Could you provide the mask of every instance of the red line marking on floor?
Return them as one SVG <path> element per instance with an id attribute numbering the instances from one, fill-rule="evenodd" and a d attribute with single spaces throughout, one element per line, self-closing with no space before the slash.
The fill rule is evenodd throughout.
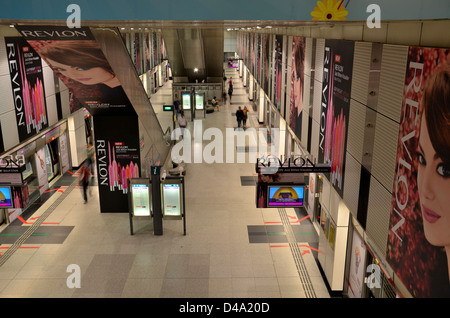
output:
<path id="1" fill-rule="evenodd" d="M 310 254 L 310 251 L 308 250 L 306 250 L 302 252 L 302 255 Z"/>
<path id="2" fill-rule="evenodd" d="M 310 217 L 309 215 L 307 216 L 306 216 L 301 219 L 299 219 L 293 222 L 294 223 L 299 223 L 304 220 Z"/>
<path id="3" fill-rule="evenodd" d="M 40 247 L 34 246 L 22 246 L 18 248 L 22 249 L 37 249 Z M 11 247 L 0 247 L 0 249 L 8 249 Z M 1 257 L 1 253 L 0 255 Z"/>
<path id="4" fill-rule="evenodd" d="M 20 216 L 16 217 L 25 224 L 30 224 L 30 225 L 34 223 L 30 223 L 26 221 Z"/>
<path id="5" fill-rule="evenodd" d="M 289 247 L 289 245 L 270 245 L 270 247 Z"/>
<path id="6" fill-rule="evenodd" d="M 299 245 L 299 247 L 304 247 L 308 248 L 317 252 L 319 252 L 319 250 L 312 247 L 308 245 Z"/>
<path id="7" fill-rule="evenodd" d="M 17 216 L 19 217 L 17 218 L 25 224 L 30 225 L 35 224 L 33 223 L 32 223 L 25 221 L 21 216 Z M 42 225 L 56 225 L 60 223 L 57 222 L 43 222 Z M 36 219 L 40 217 L 35 217 L 31 219 Z"/>
<path id="8" fill-rule="evenodd" d="M 57 188 L 58 189 L 53 189 L 45 191 L 44 193 L 53 192 L 51 191 L 56 191 L 59 189 Z"/>

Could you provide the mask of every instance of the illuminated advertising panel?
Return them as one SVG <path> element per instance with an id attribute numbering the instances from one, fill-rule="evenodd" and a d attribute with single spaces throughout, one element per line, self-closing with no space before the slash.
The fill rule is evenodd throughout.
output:
<path id="1" fill-rule="evenodd" d="M 286 185 L 268 185 L 268 207 L 299 207 L 303 206 L 304 194 L 304 187 L 300 186 Z"/>

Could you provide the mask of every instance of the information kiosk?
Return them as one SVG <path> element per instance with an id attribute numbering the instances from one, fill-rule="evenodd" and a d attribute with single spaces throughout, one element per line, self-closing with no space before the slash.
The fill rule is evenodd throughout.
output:
<path id="1" fill-rule="evenodd" d="M 147 218 L 151 219 L 153 215 L 152 211 L 152 207 L 151 184 L 150 180 L 145 178 L 131 178 L 128 181 L 129 208 L 130 224 L 130 229 L 131 235 L 134 235 L 133 225 L 133 221 L 134 217 Z"/>

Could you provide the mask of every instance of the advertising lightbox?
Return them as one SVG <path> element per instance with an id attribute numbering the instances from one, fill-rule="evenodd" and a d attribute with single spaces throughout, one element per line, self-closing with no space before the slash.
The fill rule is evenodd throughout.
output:
<path id="1" fill-rule="evenodd" d="M 191 97 L 190 93 L 185 92 L 187 93 L 182 93 L 182 102 L 183 110 L 186 110 L 191 109 Z"/>
<path id="2" fill-rule="evenodd" d="M 181 184 L 172 182 L 173 183 L 163 183 L 162 186 L 163 211 L 164 218 L 182 218 L 181 193 Z"/>
<path id="3" fill-rule="evenodd" d="M 135 216 L 151 216 L 151 195 L 150 188 L 149 184 L 135 183 L 131 183 L 131 194 L 133 214 Z"/>
<path id="4" fill-rule="evenodd" d="M 204 95 L 202 94 L 195 94 L 195 109 L 198 110 L 203 110 L 204 108 Z"/>
<path id="5" fill-rule="evenodd" d="M 9 208 L 13 207 L 13 203 L 11 193 L 11 188 L 7 186 L 0 186 L 0 208 Z"/>
<path id="6" fill-rule="evenodd" d="M 267 207 L 299 207 L 303 206 L 304 196 L 304 186 L 288 185 L 268 185 L 268 202 Z"/>

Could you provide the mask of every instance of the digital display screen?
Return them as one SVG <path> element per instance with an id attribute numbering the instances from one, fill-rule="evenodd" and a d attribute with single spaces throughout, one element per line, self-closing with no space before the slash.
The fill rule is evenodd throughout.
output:
<path id="1" fill-rule="evenodd" d="M 190 109 L 191 107 L 191 98 L 190 94 L 183 94 L 182 97 L 182 101 L 183 109 Z"/>
<path id="2" fill-rule="evenodd" d="M 195 99 L 196 105 L 196 109 L 202 110 L 204 108 L 203 106 L 204 102 L 203 99 L 203 95 L 197 94 L 196 95 Z"/>
<path id="3" fill-rule="evenodd" d="M 133 210 L 135 216 L 150 216 L 151 206 L 150 194 L 149 185 L 145 184 L 132 184 L 132 188 Z"/>
<path id="4" fill-rule="evenodd" d="M 279 207 L 283 206 L 288 207 L 299 207 L 303 206 L 304 196 L 304 186 L 298 186 L 280 185 L 272 186 L 268 185 L 268 207 Z"/>
<path id="5" fill-rule="evenodd" d="M 163 210 L 164 216 L 173 216 L 178 217 L 182 215 L 181 206 L 181 199 L 180 194 L 181 188 L 180 184 L 163 184 L 163 197 L 164 207 L 163 205 L 164 211 Z"/>
<path id="6" fill-rule="evenodd" d="M 0 187 L 0 208 L 11 207 L 13 207 L 13 204 L 11 195 L 11 191 L 10 187 Z"/>

